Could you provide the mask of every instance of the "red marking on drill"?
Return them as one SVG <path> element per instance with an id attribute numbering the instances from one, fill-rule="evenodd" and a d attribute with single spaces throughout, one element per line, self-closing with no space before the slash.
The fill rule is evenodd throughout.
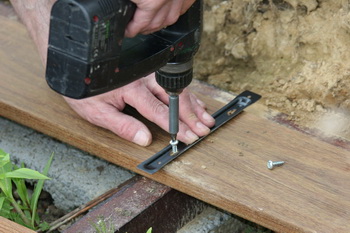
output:
<path id="1" fill-rule="evenodd" d="M 98 16 L 94 15 L 96 16 L 93 16 L 92 20 L 93 18 L 93 22 L 98 22 L 99 20 Z"/>
<path id="2" fill-rule="evenodd" d="M 183 42 L 179 42 L 177 45 L 178 48 L 181 49 L 184 47 L 184 43 Z"/>
<path id="3" fill-rule="evenodd" d="M 120 71 L 118 67 L 116 67 L 114 71 L 116 73 L 118 73 Z"/>
<path id="4" fill-rule="evenodd" d="M 85 84 L 88 85 L 91 83 L 91 78 L 87 77 L 84 79 Z"/>
<path id="5" fill-rule="evenodd" d="M 170 48 L 171 53 L 172 52 L 176 49 L 172 46 Z"/>

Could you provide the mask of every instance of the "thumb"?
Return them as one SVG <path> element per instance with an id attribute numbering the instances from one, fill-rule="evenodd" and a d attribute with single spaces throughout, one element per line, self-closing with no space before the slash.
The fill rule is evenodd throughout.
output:
<path id="1" fill-rule="evenodd" d="M 152 136 L 149 130 L 144 124 L 133 117 L 125 114 L 119 111 L 117 107 L 106 103 L 101 100 L 101 97 L 93 97 L 83 100 L 77 100 L 66 98 L 65 99 L 70 106 L 83 118 L 93 124 L 102 127 L 111 131 L 116 134 L 122 138 L 135 143 L 142 146 L 148 146 L 152 141 Z"/>
<path id="2" fill-rule="evenodd" d="M 118 111 L 115 111 L 114 113 L 106 116 L 105 126 L 101 126 L 103 127 L 112 131 L 112 132 L 125 139 L 141 146 L 147 146 L 151 144 L 152 140 L 152 136 L 149 130 L 144 124 L 133 117 Z"/>

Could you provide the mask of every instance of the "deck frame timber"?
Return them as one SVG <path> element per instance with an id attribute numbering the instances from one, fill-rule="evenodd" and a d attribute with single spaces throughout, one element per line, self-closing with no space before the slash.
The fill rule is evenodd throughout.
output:
<path id="1" fill-rule="evenodd" d="M 135 176 L 120 186 L 116 192 L 104 202 L 100 204 L 92 210 L 86 215 L 63 232 L 68 233 L 77 233 L 75 232 L 93 233 L 95 230 L 93 223 L 97 223 L 101 218 L 105 222 L 107 226 L 113 225 L 113 229 L 117 232 L 145 232 L 151 227 L 155 230 L 152 232 L 175 232 L 203 211 L 207 205 L 201 201 L 144 177 L 139 176 Z"/>

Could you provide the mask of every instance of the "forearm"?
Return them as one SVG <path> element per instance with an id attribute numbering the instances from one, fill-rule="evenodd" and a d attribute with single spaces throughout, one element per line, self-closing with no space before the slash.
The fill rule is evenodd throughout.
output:
<path id="1" fill-rule="evenodd" d="M 20 18 L 27 28 L 30 35 L 34 41 L 37 47 L 40 56 L 44 65 L 46 65 L 47 50 L 49 29 L 50 13 L 53 3 L 57 0 L 10 0 L 15 10 Z"/>

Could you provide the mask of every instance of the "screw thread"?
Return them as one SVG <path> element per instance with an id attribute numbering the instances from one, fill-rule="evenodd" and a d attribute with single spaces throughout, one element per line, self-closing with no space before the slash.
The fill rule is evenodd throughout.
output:
<path id="1" fill-rule="evenodd" d="M 284 164 L 286 162 L 282 161 L 277 161 L 272 163 L 274 164 L 272 165 L 276 166 L 280 166 Z"/>

